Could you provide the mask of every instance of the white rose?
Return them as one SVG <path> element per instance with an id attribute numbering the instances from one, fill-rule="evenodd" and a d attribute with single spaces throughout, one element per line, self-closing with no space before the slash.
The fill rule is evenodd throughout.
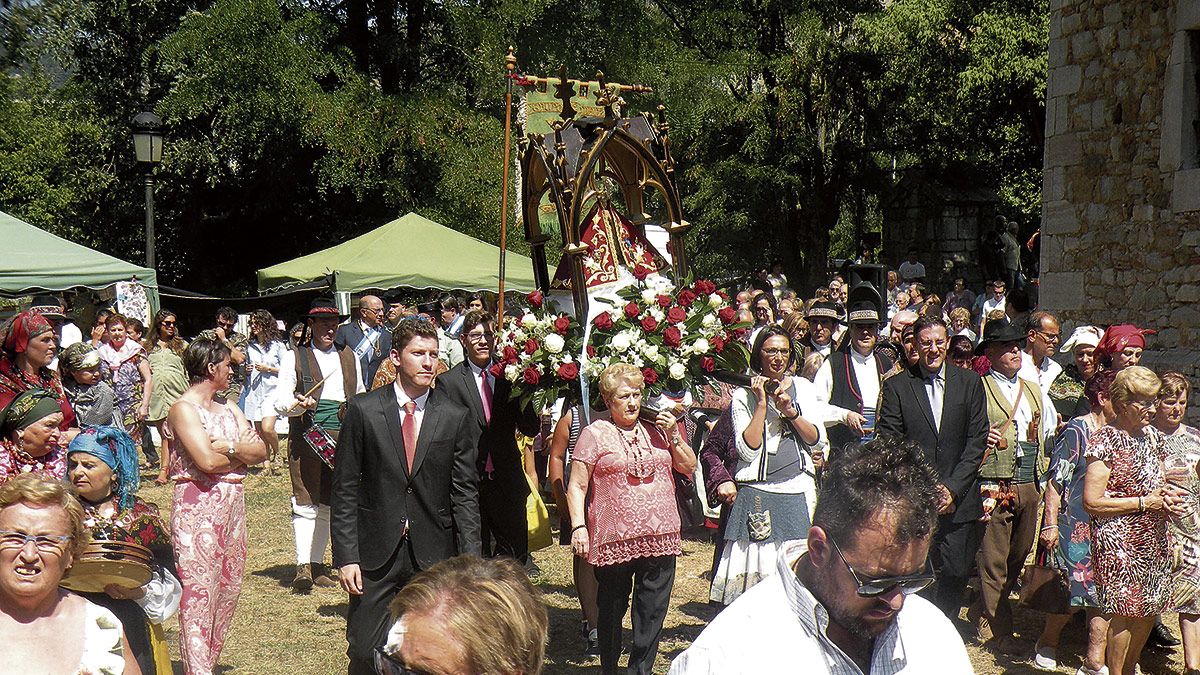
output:
<path id="1" fill-rule="evenodd" d="M 702 319 L 702 325 L 705 327 L 710 327 L 714 326 L 718 324 L 719 320 L 716 314 L 712 313 L 705 313 Z"/>
<path id="2" fill-rule="evenodd" d="M 551 333 L 546 336 L 544 340 L 544 345 L 547 351 L 553 354 L 557 354 L 561 352 L 565 346 L 565 339 L 560 335 L 556 333 Z"/>
<path id="3" fill-rule="evenodd" d="M 630 348 L 631 344 L 630 338 L 626 333 L 622 332 L 614 336 L 610 344 L 613 350 L 619 352 L 625 352 Z"/>
<path id="4" fill-rule="evenodd" d="M 724 302 L 720 295 L 714 293 L 710 295 L 708 301 L 709 305 L 714 308 L 720 308 Z"/>
<path id="5" fill-rule="evenodd" d="M 612 308 L 614 309 L 608 310 L 608 313 L 612 321 L 615 323 L 621 320 L 624 316 L 623 310 L 616 308 Z"/>
<path id="6" fill-rule="evenodd" d="M 648 310 L 648 314 L 653 317 L 654 317 L 656 321 L 661 322 L 665 319 L 665 314 L 661 308 L 657 306 L 653 306 Z"/>
<path id="7" fill-rule="evenodd" d="M 511 382 L 516 382 L 520 374 L 520 370 L 516 364 L 510 364 L 504 368 L 504 375 L 507 380 Z"/>
<path id="8" fill-rule="evenodd" d="M 693 343 L 692 348 L 693 353 L 702 355 L 707 354 L 710 350 L 710 344 L 705 338 L 701 337 Z"/>
<path id="9" fill-rule="evenodd" d="M 652 303 L 656 301 L 657 293 L 655 289 L 649 287 L 642 290 L 641 294 L 641 298 L 643 302 L 648 303 Z"/>
<path id="10" fill-rule="evenodd" d="M 647 358 L 652 360 L 658 358 L 659 354 L 659 350 L 657 345 L 650 343 L 648 343 L 642 346 L 642 354 Z"/>
<path id="11" fill-rule="evenodd" d="M 683 379 L 687 372 L 686 367 L 682 362 L 675 362 L 670 365 L 668 373 L 670 378 L 678 380 Z"/>
<path id="12" fill-rule="evenodd" d="M 531 313 L 527 313 L 522 316 L 521 321 L 521 325 L 526 328 L 531 328 L 537 325 L 537 318 Z"/>

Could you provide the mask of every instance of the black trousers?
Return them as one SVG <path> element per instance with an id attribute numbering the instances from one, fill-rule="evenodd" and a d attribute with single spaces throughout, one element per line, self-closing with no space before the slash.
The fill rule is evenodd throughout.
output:
<path id="1" fill-rule="evenodd" d="M 143 453 L 150 464 L 158 464 L 160 460 L 157 449 L 153 442 L 153 438 L 148 423 L 143 426 L 142 438 L 140 441 Z"/>
<path id="2" fill-rule="evenodd" d="M 405 537 L 387 563 L 376 570 L 362 570 L 363 594 L 359 596 L 350 595 L 347 624 L 348 655 L 350 659 L 348 675 L 376 675 L 373 660 L 374 647 L 385 645 L 388 630 L 392 623 L 388 607 L 396 594 L 418 571 L 409 538 Z"/>
<path id="3" fill-rule="evenodd" d="M 630 595 L 632 590 L 633 606 L 632 616 L 633 642 L 630 650 L 627 674 L 651 675 L 673 586 L 676 564 L 675 555 L 645 558 L 638 558 L 622 564 L 594 567 L 598 586 L 598 634 L 602 671 L 606 675 L 616 675 L 622 642 L 622 621 L 630 603 Z"/>
<path id="4" fill-rule="evenodd" d="M 506 484 L 502 484 L 485 476 L 479 482 L 479 498 L 481 522 L 481 535 L 484 557 L 510 556 L 523 566 L 529 560 L 526 500 L 520 491 L 514 491 Z"/>
<path id="5" fill-rule="evenodd" d="M 938 529 L 930 548 L 930 558 L 937 576 L 937 582 L 921 594 L 940 609 L 954 622 L 958 617 L 967 583 L 972 571 L 981 540 L 982 528 L 977 520 L 957 523 L 953 522 L 953 514 L 939 517 Z"/>

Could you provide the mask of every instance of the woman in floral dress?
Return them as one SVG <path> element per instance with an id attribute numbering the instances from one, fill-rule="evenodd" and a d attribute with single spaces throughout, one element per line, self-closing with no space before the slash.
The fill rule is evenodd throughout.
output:
<path id="1" fill-rule="evenodd" d="M 1084 506 L 1092 516 L 1092 559 L 1101 610 L 1110 617 L 1110 627 L 1106 661 L 1111 675 L 1133 675 L 1140 652 L 1157 616 L 1168 608 L 1171 598 L 1171 562 L 1167 531 L 1168 510 L 1175 508 L 1168 495 L 1163 466 L 1165 451 L 1164 435 L 1150 424 L 1161 382 L 1153 372 L 1141 366 L 1130 366 L 1118 372 L 1109 390 L 1115 419 L 1091 435 L 1085 455 L 1089 462 L 1084 483 Z"/>
<path id="2" fill-rule="evenodd" d="M 1097 675 L 1103 667 L 1109 621 L 1100 612 L 1092 564 L 1090 516 L 1083 506 L 1083 484 L 1087 466 L 1086 452 L 1089 436 L 1112 421 L 1114 415 L 1108 391 L 1117 371 L 1102 371 L 1089 379 L 1083 391 L 1091 405 L 1091 412 L 1072 420 L 1060 435 L 1052 453 L 1044 497 L 1045 514 L 1039 540 L 1046 549 L 1055 552 L 1050 564 L 1067 572 L 1072 613 L 1082 607 L 1086 613 L 1088 628 L 1088 644 L 1083 666 L 1077 675 Z M 1051 670 L 1057 667 L 1056 653 L 1062 631 L 1073 615 L 1069 614 L 1047 614 L 1042 634 L 1035 645 L 1035 665 Z"/>
<path id="3" fill-rule="evenodd" d="M 127 336 L 127 320 L 123 315 L 113 313 L 106 321 L 108 341 L 98 348 L 101 358 L 101 372 L 106 381 L 110 383 L 116 395 L 117 406 L 121 413 L 124 429 L 135 439 L 141 439 L 146 421 L 149 415 L 149 407 L 153 392 L 153 380 L 150 363 L 141 344 Z"/>
<path id="4" fill-rule="evenodd" d="M 1165 436 L 1166 456 L 1165 462 L 1167 479 L 1173 485 L 1187 491 L 1182 495 L 1180 513 L 1170 519 L 1173 586 L 1171 609 L 1179 614 L 1180 631 L 1183 638 L 1186 673 L 1200 673 L 1200 475 L 1197 470 L 1200 459 L 1200 430 L 1182 423 L 1190 393 L 1190 383 L 1186 377 L 1176 371 L 1162 374 L 1163 383 L 1153 424 Z"/>

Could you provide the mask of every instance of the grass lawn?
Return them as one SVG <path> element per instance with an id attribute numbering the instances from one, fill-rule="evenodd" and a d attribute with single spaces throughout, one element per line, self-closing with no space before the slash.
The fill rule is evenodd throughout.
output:
<path id="1" fill-rule="evenodd" d="M 295 567 L 289 503 L 290 485 L 287 476 L 251 475 L 246 481 L 249 551 L 242 593 L 231 631 L 222 654 L 218 671 L 259 675 L 331 675 L 345 673 L 345 615 L 348 597 L 339 589 L 314 589 L 310 595 L 296 595 L 289 590 Z M 543 573 L 535 581 L 545 594 L 551 622 L 545 674 L 600 673 L 598 660 L 583 658 L 578 637 L 580 616 L 571 581 L 571 564 L 568 547 L 555 546 L 533 554 Z M 687 647 L 716 613 L 707 602 L 708 582 L 701 576 L 709 567 L 713 547 L 707 541 L 685 540 L 684 555 L 679 559 L 671 605 L 664 630 L 656 672 L 666 672 L 670 659 Z M 969 651 L 978 673 L 1040 673 L 1022 658 L 998 657 L 972 646 Z M 1170 656 L 1149 652 L 1142 664 L 1144 674 L 1182 672 L 1182 649 Z M 1061 673 L 1075 673 L 1083 646 L 1067 631 L 1059 655 Z M 1030 650 L 1042 624 L 1041 615 L 1017 609 L 1018 636 L 1026 640 Z M 169 515 L 171 500 L 169 488 L 156 486 L 147 476 L 139 494 L 160 506 L 165 517 Z M 178 661 L 177 618 L 166 624 L 177 673 L 183 673 Z M 1176 616 L 1170 615 L 1166 623 L 1177 633 Z"/>

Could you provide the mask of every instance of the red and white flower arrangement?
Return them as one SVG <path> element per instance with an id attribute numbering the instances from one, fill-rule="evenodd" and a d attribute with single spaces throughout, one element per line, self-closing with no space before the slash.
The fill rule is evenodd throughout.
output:
<path id="1" fill-rule="evenodd" d="M 502 377 L 513 384 L 513 396 L 519 396 L 522 407 L 532 402 L 535 410 L 541 410 L 562 396 L 578 399 L 582 329 L 577 320 L 562 312 L 538 290 L 527 295 L 529 309 L 519 319 L 507 320 L 497 337 L 495 361 L 491 367 L 492 374 L 498 378 Z"/>

